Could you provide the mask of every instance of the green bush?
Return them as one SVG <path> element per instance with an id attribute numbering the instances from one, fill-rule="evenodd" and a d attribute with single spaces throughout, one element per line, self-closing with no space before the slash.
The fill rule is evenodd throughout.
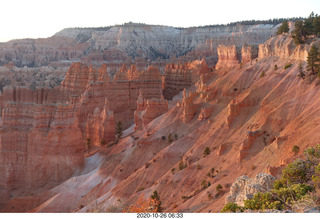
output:
<path id="1" fill-rule="evenodd" d="M 210 185 L 211 187 L 211 183 L 206 181 L 207 180 L 203 180 L 201 183 L 202 190 L 203 189 L 205 189 L 209 187 Z"/>
<path id="2" fill-rule="evenodd" d="M 320 162 L 315 168 L 315 172 L 313 176 L 312 174 L 312 180 L 314 183 L 316 187 L 320 189 Z"/>
<path id="3" fill-rule="evenodd" d="M 286 65 L 285 64 L 284 69 L 285 69 L 289 68 L 293 65 L 290 63 Z"/>
<path id="4" fill-rule="evenodd" d="M 260 78 L 265 77 L 266 73 L 265 75 L 265 71 L 262 71 L 260 75 Z"/>
<path id="5" fill-rule="evenodd" d="M 172 135 L 173 134 L 169 133 L 168 138 L 168 142 L 171 143 L 172 143 L 173 140 Z"/>
<path id="6" fill-rule="evenodd" d="M 222 210 L 221 209 L 221 213 L 226 213 L 231 212 L 235 213 L 238 212 L 242 212 L 244 211 L 244 207 L 239 206 L 235 203 L 231 203 L 233 202 L 226 204 Z"/>
<path id="7" fill-rule="evenodd" d="M 275 72 L 278 68 L 278 67 L 275 63 L 274 68 Z"/>
<path id="8" fill-rule="evenodd" d="M 209 147 L 206 147 L 203 154 L 205 156 L 209 155 L 210 153 L 211 152 Z"/>
<path id="9" fill-rule="evenodd" d="M 182 160 L 179 162 L 179 170 L 182 170 L 187 167 L 187 164 L 184 164 Z"/>
<path id="10" fill-rule="evenodd" d="M 300 148 L 296 145 L 294 145 L 292 149 L 292 152 L 296 154 L 298 154 L 300 150 Z"/>
<path id="11" fill-rule="evenodd" d="M 291 204 L 296 201 L 300 200 L 309 192 L 313 191 L 315 189 L 311 186 L 303 183 L 304 184 L 295 184 L 286 188 L 275 189 L 265 193 L 259 193 L 255 194 L 253 198 L 248 200 L 244 200 L 244 206 L 246 209 L 257 210 L 262 210 L 271 209 L 282 210 L 287 208 L 291 208 Z"/>
<path id="12" fill-rule="evenodd" d="M 281 182 L 284 187 L 288 187 L 289 185 L 303 183 L 307 182 L 309 180 L 307 176 L 308 171 L 309 172 L 311 165 L 310 163 L 304 160 L 302 160 L 298 159 L 289 164 L 288 165 L 287 167 L 282 170 L 282 177 Z"/>
<path id="13" fill-rule="evenodd" d="M 216 191 L 218 195 L 219 193 L 219 195 L 223 193 L 223 188 L 221 184 L 218 184 L 216 187 Z"/>

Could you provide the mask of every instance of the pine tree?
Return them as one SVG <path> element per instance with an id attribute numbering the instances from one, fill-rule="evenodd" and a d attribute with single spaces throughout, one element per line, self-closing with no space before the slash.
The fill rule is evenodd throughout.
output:
<path id="1" fill-rule="evenodd" d="M 300 60 L 298 67 L 298 72 L 299 72 L 298 76 L 304 78 L 305 76 L 304 71 L 303 73 L 303 68 L 302 63 Z"/>
<path id="2" fill-rule="evenodd" d="M 303 43 L 304 41 L 303 42 L 303 37 L 305 34 L 303 22 L 302 20 L 298 20 L 300 21 L 296 21 L 294 25 L 295 28 L 292 32 L 292 36 L 294 39 L 295 44 L 298 45 Z"/>
<path id="3" fill-rule="evenodd" d="M 318 74 L 320 73 L 319 70 L 320 66 L 319 61 L 320 61 L 318 49 L 315 45 L 312 45 L 309 52 L 308 51 L 307 64 L 307 69 L 309 72 L 310 70 L 312 74 Z"/>
<path id="4" fill-rule="evenodd" d="M 288 33 L 289 31 L 289 27 L 288 22 L 286 19 L 278 29 L 277 31 L 277 35 L 279 35 L 283 33 Z"/>
<path id="5" fill-rule="evenodd" d="M 119 140 L 121 137 L 123 133 L 122 134 L 123 130 L 123 129 L 121 121 L 120 120 L 117 124 L 116 131 L 116 138 Z"/>
<path id="6" fill-rule="evenodd" d="M 306 36 L 309 35 L 313 34 L 313 22 L 315 17 L 313 11 L 306 20 L 305 18 L 304 25 L 303 24 L 304 28 L 304 37 L 308 37 Z"/>
<path id="7" fill-rule="evenodd" d="M 161 203 L 159 194 L 158 193 L 156 189 L 151 196 L 150 198 L 154 201 L 156 212 L 160 212 L 162 211 L 161 207 Z"/>
<path id="8" fill-rule="evenodd" d="M 314 19 L 312 24 L 313 28 L 313 33 L 318 36 L 320 35 L 320 16 L 316 15 Z"/>

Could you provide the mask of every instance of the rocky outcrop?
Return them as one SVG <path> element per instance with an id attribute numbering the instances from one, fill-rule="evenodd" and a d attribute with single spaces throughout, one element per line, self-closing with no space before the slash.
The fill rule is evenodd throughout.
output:
<path id="1" fill-rule="evenodd" d="M 107 99 L 105 99 L 105 104 L 103 109 L 101 113 L 98 107 L 94 110 L 93 114 L 89 114 L 88 118 L 87 119 L 86 128 L 87 132 L 86 134 L 87 140 L 87 147 L 96 146 L 101 146 L 115 139 L 115 125 L 113 113 L 109 108 L 109 103 Z"/>
<path id="2" fill-rule="evenodd" d="M 230 189 L 230 193 L 226 198 L 226 204 L 229 203 L 235 203 L 240 206 L 244 206 L 244 200 L 250 199 L 253 198 L 254 194 L 260 192 L 266 192 L 272 189 L 273 189 L 273 184 L 276 178 L 271 175 L 264 173 L 258 173 L 260 174 L 256 175 L 255 179 L 251 179 L 244 175 L 236 179 L 236 180 L 232 185 Z"/>
<path id="3" fill-rule="evenodd" d="M 239 161 L 240 163 L 243 159 L 248 153 L 248 151 L 252 146 L 256 138 L 257 138 L 263 134 L 264 133 L 260 130 L 256 130 L 254 131 L 250 131 L 246 132 L 246 138 L 244 142 L 242 144 L 240 148 L 239 157 Z"/>
<path id="4" fill-rule="evenodd" d="M 183 92 L 183 97 L 182 102 L 183 112 L 182 116 L 183 118 L 183 122 L 186 123 L 192 120 L 194 116 L 198 110 L 199 107 L 198 104 L 195 104 L 195 99 L 197 96 L 197 94 L 193 92 L 189 92 L 189 94 L 188 95 L 185 88 Z"/>
<path id="5" fill-rule="evenodd" d="M 167 64 L 165 69 L 164 84 L 163 94 L 165 98 L 170 100 L 176 95 L 184 89 L 189 87 L 199 80 L 201 75 L 205 73 L 207 73 L 211 71 L 208 67 L 207 63 L 206 63 L 205 59 L 200 60 L 202 61 L 197 60 L 197 61 L 190 62 L 182 64 Z"/>
<path id="6" fill-rule="evenodd" d="M 296 46 L 293 41 L 292 37 L 291 37 L 287 35 L 281 35 L 279 36 L 273 37 L 268 40 L 264 43 L 259 45 L 259 59 L 261 58 L 273 56 L 277 56 L 283 59 L 291 58 L 297 60 L 307 61 L 308 52 L 310 47 L 310 45 L 305 44 Z"/>
<path id="7" fill-rule="evenodd" d="M 228 112 L 227 121 L 226 121 L 228 126 L 230 126 L 236 116 L 237 117 L 240 113 L 240 106 L 237 100 L 232 100 L 232 101 L 228 106 Z"/>
<path id="8" fill-rule="evenodd" d="M 241 63 L 244 64 L 250 62 L 258 57 L 258 47 L 253 45 L 244 45 L 243 47 L 242 45 L 241 54 Z"/>
<path id="9" fill-rule="evenodd" d="M 134 114 L 134 118 L 135 126 L 134 130 L 139 130 L 144 129 L 145 126 L 154 119 L 164 113 L 168 111 L 168 101 L 163 98 L 159 99 L 154 98 L 147 100 L 144 99 L 141 92 L 140 93 L 137 102 L 137 110 L 135 110 Z"/>
<path id="10" fill-rule="evenodd" d="M 212 105 L 206 105 L 208 106 L 203 106 L 201 109 L 198 119 L 200 121 L 202 121 L 207 119 L 211 116 L 212 110 L 213 112 L 214 106 Z"/>
<path id="11" fill-rule="evenodd" d="M 239 64 L 239 60 L 240 56 L 239 51 L 237 51 L 237 49 L 235 45 L 227 46 L 223 45 L 219 45 L 217 49 L 218 57 L 219 58 L 218 62 L 215 67 L 216 69 L 227 68 L 231 68 Z"/>

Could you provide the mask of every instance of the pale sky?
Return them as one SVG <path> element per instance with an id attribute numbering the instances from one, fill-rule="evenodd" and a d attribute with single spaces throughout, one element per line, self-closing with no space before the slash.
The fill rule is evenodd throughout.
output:
<path id="1" fill-rule="evenodd" d="M 0 43 L 11 39 L 30 38 L 39 38 L 48 37 L 65 28 L 72 27 L 95 27 L 106 26 L 125 23 L 130 21 L 151 24 L 156 24 L 180 27 L 200 26 L 214 24 L 224 24 L 237 21 L 254 19 L 257 20 L 264 20 L 272 18 L 302 17 L 306 17 L 313 11 L 320 15 L 320 0 L 252 0 L 222 0 L 218 1 L 214 0 L 144 0 L 66 0 L 1 0 L 0 9 Z"/>

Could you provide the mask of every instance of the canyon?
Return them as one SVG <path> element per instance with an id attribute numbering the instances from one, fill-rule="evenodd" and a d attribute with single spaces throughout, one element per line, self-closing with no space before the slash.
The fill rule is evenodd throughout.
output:
<path id="1" fill-rule="evenodd" d="M 135 24 L 128 24 L 101 29 L 85 28 L 66 29 L 47 39 L 14 40 L 0 45 L 1 74 L 10 76 L 10 82 L 4 81 L 0 98 L 0 212 L 122 212 L 142 198 L 148 198 L 156 190 L 160 195 L 164 212 L 219 212 L 227 199 L 237 199 L 228 195 L 236 190 L 232 185 L 238 177 L 245 175 L 248 182 L 260 173 L 267 173 L 277 177 L 285 165 L 304 155 L 302 150 L 319 143 L 319 79 L 314 75 L 300 77 L 298 67 L 300 62 L 305 72 L 308 52 L 312 44 L 320 43 L 317 38 L 307 44 L 296 46 L 288 34 L 273 36 L 278 26 L 268 25 L 246 25 L 181 29 L 171 27 Z M 19 76 L 29 78 L 31 72 L 43 73 L 43 84 L 31 80 L 22 87 L 15 79 Z M 292 145 L 299 145 L 301 151 L 296 154 L 291 151 Z M 223 185 L 223 194 L 217 193 L 216 186 Z M 122 136 L 116 137 L 120 125 L 123 129 Z M 210 182 L 211 186 L 203 186 L 203 181 Z M 216 170 L 214 174 L 210 174 L 212 167 Z"/>

